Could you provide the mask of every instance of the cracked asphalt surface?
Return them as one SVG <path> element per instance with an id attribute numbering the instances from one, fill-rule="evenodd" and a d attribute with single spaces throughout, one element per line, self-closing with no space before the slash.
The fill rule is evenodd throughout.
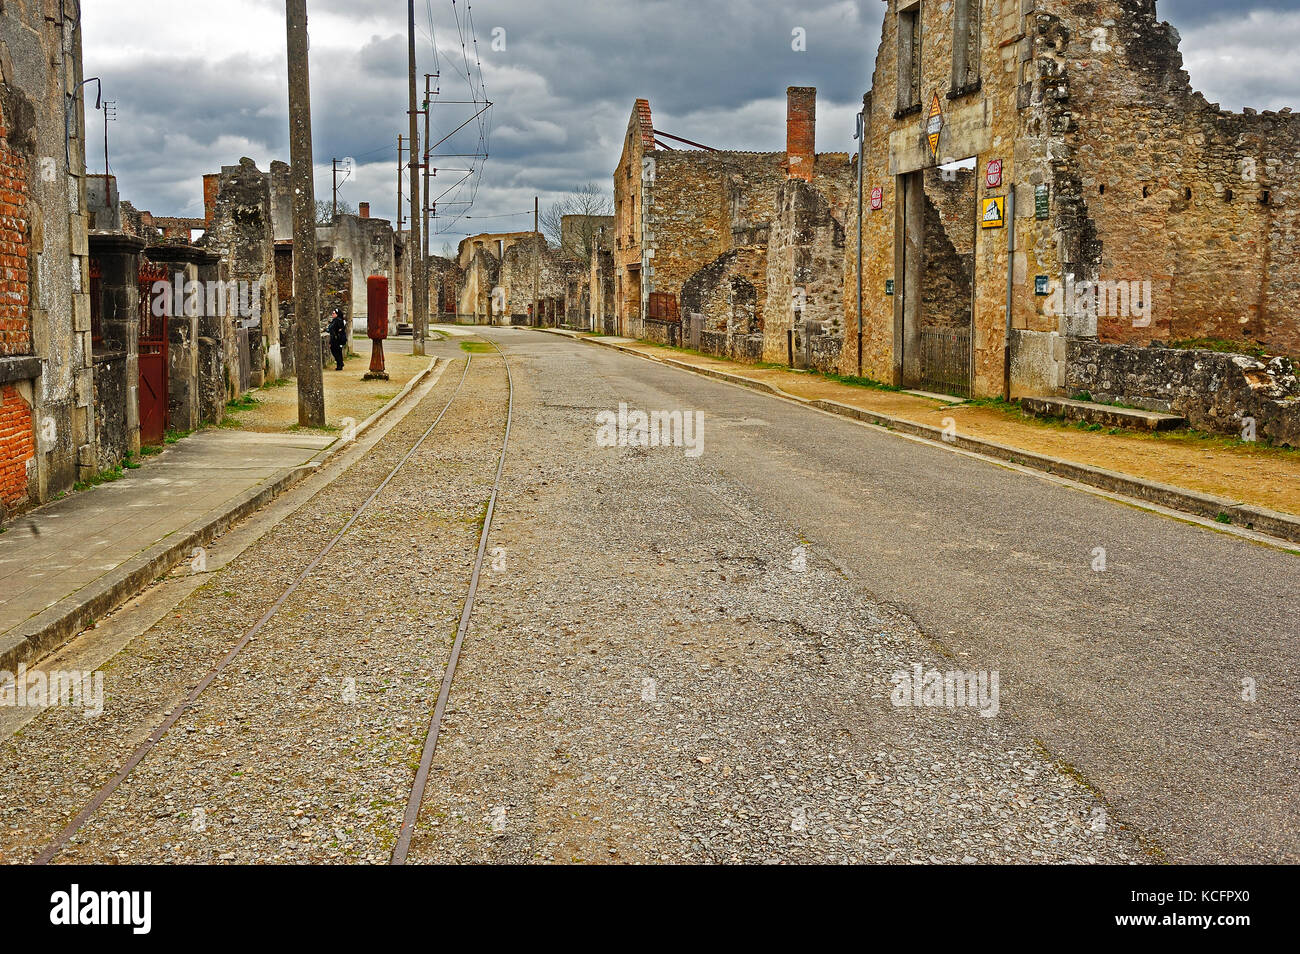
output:
<path id="1" fill-rule="evenodd" d="M 1133 862 L 1295 861 L 1300 858 L 1296 790 L 1297 556 L 591 344 L 520 329 L 475 329 L 507 354 L 515 381 L 515 421 L 486 567 L 411 850 L 410 862 Z M 445 420 L 333 555 L 70 844 L 58 861 L 384 861 L 391 848 L 463 599 L 505 420 L 505 373 L 498 356 L 477 353 Z M 415 408 L 354 465 L 120 650 L 106 666 L 109 705 L 100 720 L 51 708 L 0 744 L 0 859 L 29 861 L 196 680 L 275 599 L 449 400 L 466 358 L 451 340 L 434 349 L 453 362 Z M 624 402 L 633 409 L 703 412 L 703 450 L 597 446 L 595 416 Z M 894 705 L 894 673 L 927 670 L 998 673 L 998 710 Z M 1243 700 L 1243 679 L 1255 680 L 1255 701 Z"/>

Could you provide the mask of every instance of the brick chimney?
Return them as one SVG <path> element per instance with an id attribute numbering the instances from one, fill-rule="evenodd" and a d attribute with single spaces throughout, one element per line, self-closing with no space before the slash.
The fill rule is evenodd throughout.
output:
<path id="1" fill-rule="evenodd" d="M 212 225 L 216 202 L 220 187 L 220 173 L 204 174 L 203 179 L 203 186 L 205 213 L 205 228 L 210 229 Z"/>
<path id="2" fill-rule="evenodd" d="M 786 170 L 788 178 L 799 178 L 809 182 L 813 180 L 815 146 L 816 87 L 792 87 L 787 88 L 787 157 Z"/>
<path id="3" fill-rule="evenodd" d="M 360 218 L 365 219 L 370 218 L 370 204 L 367 202 L 360 202 L 358 208 Z"/>

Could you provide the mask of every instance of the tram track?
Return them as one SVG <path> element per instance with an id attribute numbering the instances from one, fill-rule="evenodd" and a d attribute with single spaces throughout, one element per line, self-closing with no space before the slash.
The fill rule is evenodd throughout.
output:
<path id="1" fill-rule="evenodd" d="M 465 365 L 454 391 L 433 420 L 343 524 L 224 655 L 203 676 L 130 753 L 117 770 L 44 847 L 34 862 L 45 865 L 57 859 L 112 797 L 121 790 L 188 713 L 193 713 L 206 693 L 211 696 L 212 687 L 284 608 L 293 596 L 322 571 L 322 565 L 355 528 L 364 515 L 433 434 L 464 391 L 475 355 L 466 353 Z M 505 428 L 494 476 L 460 619 L 424 742 L 420 767 L 413 782 L 392 857 L 394 864 L 403 862 L 418 815 L 459 655 L 469 626 L 508 447 L 514 395 L 508 358 L 496 347 L 506 373 L 507 404 Z"/>

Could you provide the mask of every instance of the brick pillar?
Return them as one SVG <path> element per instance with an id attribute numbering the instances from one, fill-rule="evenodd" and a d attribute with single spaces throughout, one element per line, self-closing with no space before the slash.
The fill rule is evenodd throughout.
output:
<path id="1" fill-rule="evenodd" d="M 814 167 L 815 147 L 816 87 L 787 87 L 787 157 L 786 170 L 788 178 L 798 178 L 812 183 Z"/>
<path id="2" fill-rule="evenodd" d="M 358 213 L 360 218 L 365 219 L 370 219 L 370 202 L 360 202 L 358 206 Z"/>

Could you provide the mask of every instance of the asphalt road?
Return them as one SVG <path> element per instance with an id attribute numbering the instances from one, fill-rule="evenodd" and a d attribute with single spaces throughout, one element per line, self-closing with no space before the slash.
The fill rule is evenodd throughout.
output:
<path id="1" fill-rule="evenodd" d="M 521 329 L 477 329 L 507 350 L 517 377 L 561 407 L 566 393 L 580 394 L 565 427 L 588 415 L 594 443 L 597 409 L 700 410 L 704 414 L 703 452 L 694 464 L 743 491 L 745 507 L 793 524 L 816 555 L 841 567 L 855 592 L 910 616 L 940 652 L 967 670 L 999 671 L 1002 722 L 1100 795 L 1112 816 L 1137 833 L 1150 856 L 1176 862 L 1300 862 L 1300 761 L 1297 744 L 1300 559 L 1293 553 L 1247 541 L 1021 472 L 590 344 Z M 576 567 L 595 584 L 618 577 L 617 565 Z M 689 506 L 693 489 L 687 479 L 676 490 Z"/>

